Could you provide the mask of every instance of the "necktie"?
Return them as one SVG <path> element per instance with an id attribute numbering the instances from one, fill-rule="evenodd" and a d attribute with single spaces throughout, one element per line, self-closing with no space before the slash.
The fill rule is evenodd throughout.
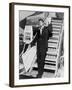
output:
<path id="1" fill-rule="evenodd" d="M 40 30 L 40 35 L 42 35 L 42 27 Z"/>
<path id="2" fill-rule="evenodd" d="M 42 33 L 43 25 L 40 29 L 40 35 L 42 35 Z"/>

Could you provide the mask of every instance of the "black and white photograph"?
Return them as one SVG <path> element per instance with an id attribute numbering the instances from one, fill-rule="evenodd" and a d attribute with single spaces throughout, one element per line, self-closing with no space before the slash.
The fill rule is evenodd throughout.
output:
<path id="1" fill-rule="evenodd" d="M 15 41 L 11 41 L 14 43 L 13 49 L 14 47 L 14 53 L 13 58 L 14 60 L 11 59 L 11 62 L 15 65 L 13 66 L 11 64 L 11 68 L 12 72 L 10 72 L 12 78 L 14 83 L 10 83 L 14 86 L 17 85 L 17 86 L 22 85 L 36 85 L 50 84 L 65 83 L 69 83 L 69 73 L 70 69 L 69 64 L 70 64 L 69 55 L 69 34 L 69 13 L 69 6 L 61 6 L 43 5 L 27 4 L 23 4 L 21 5 L 13 3 L 13 8 L 10 9 L 13 10 L 13 17 L 11 20 L 13 19 L 12 24 L 13 31 L 12 35 L 14 32 L 13 39 Z"/>
<path id="2" fill-rule="evenodd" d="M 59 13 L 55 12 L 46 12 L 34 11 L 30 12 L 32 11 L 27 11 L 21 10 L 23 11 L 19 11 L 19 66 L 20 64 L 19 73 L 19 77 L 20 79 L 31 78 L 46 78 L 59 77 L 63 77 L 64 71 L 64 49 L 63 45 L 64 39 L 64 13 L 60 12 Z"/>

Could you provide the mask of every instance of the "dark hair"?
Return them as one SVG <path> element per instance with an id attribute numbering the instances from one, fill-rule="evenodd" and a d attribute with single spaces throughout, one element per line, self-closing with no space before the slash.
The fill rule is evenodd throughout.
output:
<path id="1" fill-rule="evenodd" d="M 40 21 L 44 22 L 44 20 L 40 18 L 38 21 Z"/>

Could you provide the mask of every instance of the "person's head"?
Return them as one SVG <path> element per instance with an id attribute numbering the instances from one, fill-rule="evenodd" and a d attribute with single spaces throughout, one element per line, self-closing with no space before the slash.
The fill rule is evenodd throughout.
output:
<path id="1" fill-rule="evenodd" d="M 43 26 L 44 22 L 44 20 L 42 19 L 37 20 L 39 21 L 39 26 Z"/>

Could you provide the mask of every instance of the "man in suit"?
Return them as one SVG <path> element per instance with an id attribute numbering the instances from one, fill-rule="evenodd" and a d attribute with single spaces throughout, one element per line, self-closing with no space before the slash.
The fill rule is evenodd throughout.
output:
<path id="1" fill-rule="evenodd" d="M 37 42 L 37 59 L 38 69 L 38 73 L 37 78 L 41 78 L 44 70 L 44 64 L 47 48 L 48 50 L 48 40 L 50 35 L 51 37 L 52 26 L 50 23 L 48 26 L 44 26 L 44 22 L 43 19 L 39 19 L 39 27 L 33 29 L 36 30 L 36 36 L 34 40 L 32 41 L 30 45 L 32 46 L 36 43 L 34 42 Z"/>

